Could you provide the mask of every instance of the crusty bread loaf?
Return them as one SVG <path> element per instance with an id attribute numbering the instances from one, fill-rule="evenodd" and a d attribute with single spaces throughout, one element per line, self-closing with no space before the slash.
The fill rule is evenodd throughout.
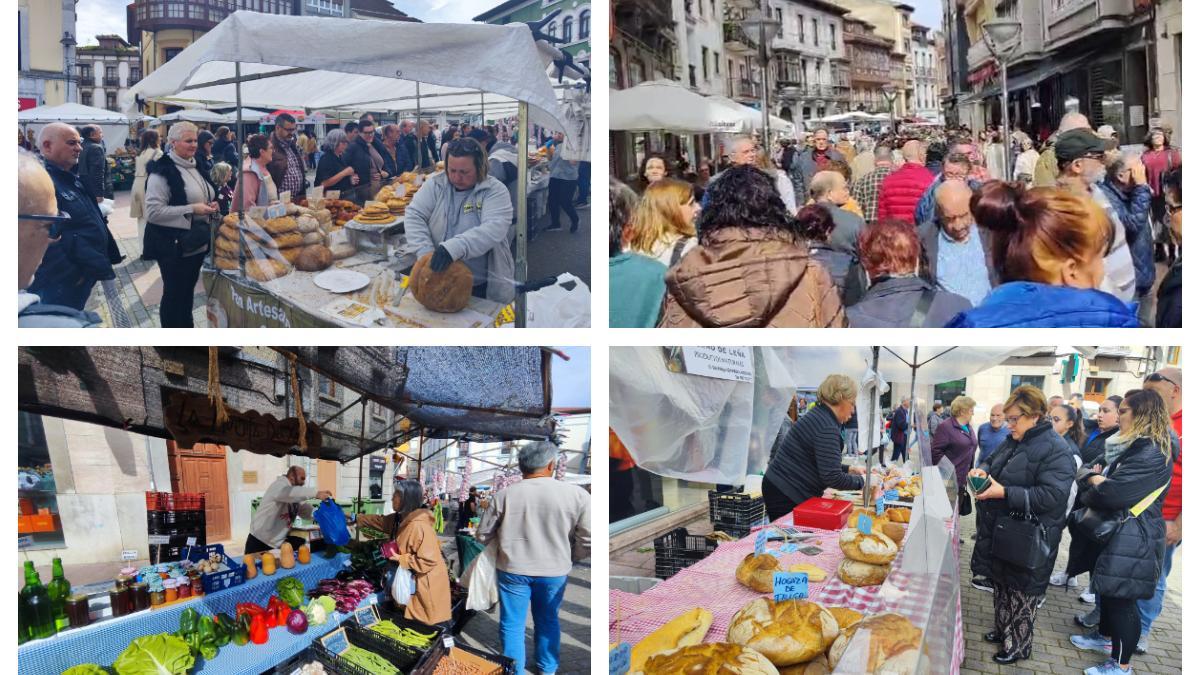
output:
<path id="1" fill-rule="evenodd" d="M 828 652 L 829 665 L 835 670 L 843 658 L 849 659 L 846 665 L 851 666 L 849 670 L 870 675 L 915 675 L 919 661 L 923 632 L 900 614 L 886 613 L 868 617 L 844 630 L 835 640 Z M 857 649 L 848 651 L 856 632 L 864 629 L 870 631 L 870 637 L 865 656 Z"/>
<path id="2" fill-rule="evenodd" d="M 779 671 L 765 656 L 750 648 L 728 643 L 706 643 L 681 648 L 650 657 L 640 674 L 631 670 L 631 675 L 703 675 L 708 674 L 733 675 L 779 675 Z"/>
<path id="3" fill-rule="evenodd" d="M 232 256 L 236 256 L 240 245 L 234 240 L 229 239 L 223 236 L 218 236 L 215 241 L 216 248 L 219 253 L 224 253 Z"/>
<path id="4" fill-rule="evenodd" d="M 832 671 L 829 667 L 825 656 L 821 655 L 815 659 L 804 664 L 799 664 L 780 668 L 780 675 L 831 675 Z"/>
<path id="5" fill-rule="evenodd" d="M 873 564 L 885 564 L 891 562 L 896 556 L 899 550 L 895 541 L 883 534 L 882 530 L 872 530 L 872 534 L 864 534 L 856 528 L 845 528 L 839 534 L 839 545 L 844 554 L 850 559 Z"/>
<path id="6" fill-rule="evenodd" d="M 852 586 L 872 586 L 881 584 L 886 578 L 890 568 L 884 565 L 876 565 L 846 558 L 840 563 L 837 572 L 839 579 Z"/>
<path id="7" fill-rule="evenodd" d="M 826 609 L 834 616 L 840 629 L 844 629 L 863 619 L 863 614 L 854 610 L 843 607 L 827 607 Z"/>
<path id="8" fill-rule="evenodd" d="M 269 281 L 289 274 L 292 270 L 292 266 L 282 261 L 271 259 L 260 258 L 246 261 L 246 269 L 248 276 L 257 281 L 262 282 Z"/>
<path id="9" fill-rule="evenodd" d="M 745 645 L 763 654 L 776 666 L 785 666 L 807 662 L 823 654 L 838 635 L 839 627 L 833 615 L 818 603 L 797 599 L 778 601 L 758 597 L 737 612 L 730 621 L 728 632 L 728 642 Z"/>
<path id="10" fill-rule="evenodd" d="M 302 240 L 303 245 L 308 246 L 318 244 L 324 244 L 325 236 L 319 229 L 316 231 L 305 233 Z"/>
<path id="11" fill-rule="evenodd" d="M 319 229 L 320 225 L 319 221 L 314 217 L 310 215 L 301 215 L 296 219 L 297 225 L 297 231 L 304 233 L 308 233 L 315 232 Z"/>
<path id="12" fill-rule="evenodd" d="M 906 525 L 902 523 L 889 521 L 881 524 L 880 528 L 883 534 L 895 542 L 898 548 L 902 544 L 906 531 Z"/>
<path id="13" fill-rule="evenodd" d="M 455 313 L 466 307 L 470 299 L 474 280 L 470 269 L 461 261 L 454 261 L 443 272 L 434 272 L 430 266 L 432 252 L 421 257 L 413 267 L 410 277 L 409 288 L 417 301 L 430 310 L 445 313 Z"/>
<path id="14" fill-rule="evenodd" d="M 737 567 L 735 575 L 739 583 L 761 593 L 773 593 L 774 572 L 783 571 L 778 559 L 773 555 L 769 553 L 758 555 L 751 553 L 746 556 Z"/>
<path id="15" fill-rule="evenodd" d="M 215 264 L 218 269 L 229 271 L 240 270 L 239 261 L 235 258 L 226 257 L 226 256 L 217 255 L 215 258 Z"/>
<path id="16" fill-rule="evenodd" d="M 888 508 L 884 513 L 891 522 L 905 523 L 910 522 L 912 510 L 908 508 Z"/>
<path id="17" fill-rule="evenodd" d="M 269 233 L 273 235 L 278 235 L 296 231 L 297 227 L 297 219 L 290 216 L 286 216 L 278 218 L 267 219 L 260 225 Z"/>
<path id="18" fill-rule="evenodd" d="M 645 637 L 632 647 L 630 671 L 635 672 L 643 670 L 647 659 L 656 654 L 687 646 L 700 644 L 711 626 L 713 619 L 712 613 L 702 608 L 694 608 L 674 618 Z"/>
<path id="19" fill-rule="evenodd" d="M 300 249 L 298 254 L 292 262 L 295 266 L 297 270 L 308 272 L 315 272 L 323 270 L 331 266 L 333 262 L 333 258 L 332 253 L 329 248 L 319 245 L 306 246 Z"/>
<path id="20" fill-rule="evenodd" d="M 817 583 L 825 580 L 828 575 L 826 571 L 815 565 L 808 563 L 796 563 L 789 566 L 787 571 L 792 572 L 802 572 L 807 574 L 810 583 Z"/>
<path id="21" fill-rule="evenodd" d="M 276 235 L 273 237 L 277 247 L 281 249 L 295 247 L 303 245 L 303 235 L 297 231 L 293 231 L 283 234 Z"/>

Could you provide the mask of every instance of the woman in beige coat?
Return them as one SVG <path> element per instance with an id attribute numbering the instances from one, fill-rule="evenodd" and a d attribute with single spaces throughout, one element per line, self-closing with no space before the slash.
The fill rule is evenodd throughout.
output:
<path id="1" fill-rule="evenodd" d="M 430 510 L 423 507 L 423 490 L 420 483 L 411 479 L 396 482 L 392 503 L 395 513 L 387 515 L 359 515 L 357 524 L 378 530 L 393 538 L 397 545 L 397 552 L 390 559 L 411 572 L 415 583 L 415 590 L 404 610 L 404 617 L 428 625 L 442 624 L 451 620 L 450 576 L 434 527 L 434 517 Z"/>
<path id="2" fill-rule="evenodd" d="M 141 133 L 139 141 L 139 154 L 135 162 L 135 175 L 132 188 L 130 212 L 131 217 L 137 219 L 138 225 L 138 238 L 139 242 L 143 240 L 146 223 L 144 208 L 147 179 L 147 165 L 161 157 L 163 153 L 159 147 L 159 134 L 153 130 L 146 130 Z"/>

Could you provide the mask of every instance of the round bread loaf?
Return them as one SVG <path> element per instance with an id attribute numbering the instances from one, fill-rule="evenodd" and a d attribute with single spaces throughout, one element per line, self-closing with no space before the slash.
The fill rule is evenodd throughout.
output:
<path id="1" fill-rule="evenodd" d="M 826 609 L 834 616 L 840 629 L 844 629 L 863 619 L 863 614 L 857 611 L 843 607 L 827 607 Z"/>
<path id="2" fill-rule="evenodd" d="M 910 522 L 912 511 L 912 509 L 906 508 L 890 508 L 886 510 L 885 514 L 889 520 L 893 522 L 904 523 Z"/>
<path id="3" fill-rule="evenodd" d="M 835 670 L 843 658 L 847 659 L 847 672 L 859 672 L 869 675 L 916 675 L 923 635 L 922 631 L 900 614 L 886 613 L 868 617 L 844 630 L 834 641 L 828 652 L 829 665 Z M 864 629 L 870 632 L 869 642 L 864 645 L 860 643 L 851 648 L 855 634 Z"/>
<path id="4" fill-rule="evenodd" d="M 299 253 L 295 258 L 293 262 L 296 268 L 301 271 L 310 272 L 315 272 L 323 270 L 332 265 L 333 261 L 333 255 L 329 248 L 319 244 L 304 247 L 299 249 Z"/>
<path id="5" fill-rule="evenodd" d="M 886 578 L 889 571 L 889 566 L 871 564 L 846 558 L 840 563 L 837 572 L 839 579 L 852 586 L 872 586 L 881 584 Z"/>
<path id="6" fill-rule="evenodd" d="M 895 522 L 883 522 L 880 528 L 883 534 L 895 542 L 898 548 L 902 544 L 906 531 L 906 524 Z"/>
<path id="7" fill-rule="evenodd" d="M 728 631 L 728 642 L 747 646 L 761 653 L 777 666 L 786 666 L 807 662 L 823 654 L 838 635 L 839 630 L 837 619 L 818 603 L 795 599 L 779 601 L 758 597 L 745 606 L 731 619 Z"/>
<path id="8" fill-rule="evenodd" d="M 822 655 L 807 663 L 788 666 L 780 669 L 780 675 L 831 675 L 832 671 L 829 667 L 825 656 Z"/>
<path id="9" fill-rule="evenodd" d="M 292 268 L 288 263 L 279 260 L 259 258 L 261 259 L 249 260 L 246 263 L 246 271 L 249 276 L 259 282 L 263 282 L 284 276 L 291 272 Z"/>
<path id="10" fill-rule="evenodd" d="M 725 643 L 707 643 L 684 647 L 652 656 L 648 659 L 641 675 L 779 675 L 777 668 L 763 655 L 752 649 L 740 645 Z"/>
<path id="11" fill-rule="evenodd" d="M 409 286 L 415 297 L 424 307 L 433 311 L 444 313 L 458 312 L 467 306 L 472 292 L 473 276 L 466 264 L 460 261 L 454 261 L 443 272 L 434 272 L 429 265 L 432 256 L 432 252 L 421 257 L 414 266 L 411 272 Z"/>
<path id="12" fill-rule="evenodd" d="M 760 593 L 772 593 L 774 588 L 774 572 L 783 571 L 777 558 L 769 553 L 758 555 L 752 554 L 747 555 L 739 565 L 735 574 L 738 582 Z"/>
<path id="13" fill-rule="evenodd" d="M 846 528 L 841 531 L 839 537 L 839 545 L 844 554 L 850 559 L 873 564 L 883 564 L 890 563 L 896 556 L 899 550 L 895 541 L 883 534 L 882 530 L 874 529 L 871 534 L 864 534 L 856 528 Z"/>

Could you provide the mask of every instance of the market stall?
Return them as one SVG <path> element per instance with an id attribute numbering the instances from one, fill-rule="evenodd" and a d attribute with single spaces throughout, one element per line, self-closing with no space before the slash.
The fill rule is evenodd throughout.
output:
<path id="1" fill-rule="evenodd" d="M 244 352 L 241 348 L 152 347 L 27 348 L 20 351 L 19 407 L 22 411 L 77 420 L 174 440 L 182 448 L 208 441 L 251 453 L 358 462 L 360 495 L 364 455 L 417 438 L 465 439 L 483 442 L 552 437 L 556 423 L 550 412 L 549 352 L 536 348 L 413 348 L 281 347 Z M 262 673 L 297 656 L 332 664 L 366 657 L 358 650 L 341 651 L 351 644 L 409 672 L 432 672 L 443 659 L 474 662 L 481 673 L 501 673 L 506 661 L 441 642 L 440 630 L 387 615 L 386 606 L 367 616 L 354 611 L 388 599 L 379 544 L 358 531 L 347 543 L 351 556 L 331 546 L 330 520 L 318 518 L 323 536 L 311 547 L 286 544 L 266 553 L 230 559 L 221 548 L 192 540 L 178 553 L 153 564 L 127 569 L 113 562 L 113 587 L 80 597 L 76 620 L 18 647 L 23 671 L 57 673 L 86 662 L 106 666 L 142 658 L 193 660 L 171 672 Z M 353 433 L 333 429 L 328 422 L 345 415 L 366 415 L 369 404 L 383 406 L 397 414 L 394 424 L 369 435 L 363 423 Z M 335 413 L 318 413 L 310 385 L 320 376 L 354 392 L 355 399 Z M 157 508 L 203 508 L 203 495 L 147 493 L 147 527 L 159 520 Z M 250 628 L 251 644 L 220 640 L 223 628 L 238 628 L 273 610 L 277 627 Z M 452 596 L 459 628 L 464 610 L 461 596 Z M 348 645 L 318 641 L 328 633 L 345 639 Z M 341 509 L 327 501 L 336 519 L 341 524 Z M 172 522 L 184 527 L 178 513 L 171 509 Z M 197 643 L 170 640 L 172 632 Z M 195 620 L 209 626 L 193 632 Z"/>
<path id="2" fill-rule="evenodd" d="M 72 103 L 66 103 L 53 106 L 41 106 L 20 111 L 16 120 L 23 130 L 32 130 L 36 133 L 47 124 L 54 122 L 61 122 L 75 126 L 92 125 L 100 126 L 104 134 L 105 145 L 112 149 L 122 148 L 130 135 L 130 126 L 137 122 L 124 113 Z"/>
<path id="3" fill-rule="evenodd" d="M 563 131 L 569 128 L 545 72 L 550 62 L 527 25 L 431 24 L 296 17 L 236 12 L 131 89 L 124 103 L 132 108 L 140 98 L 181 106 L 189 103 L 213 106 L 393 110 L 441 97 L 477 96 L 481 89 L 518 101 L 519 129 L 527 129 L 529 123 Z M 246 272 L 244 257 L 239 256 L 236 266 L 212 264 L 203 271 L 206 286 L 223 283 L 247 293 L 251 290 L 271 294 Z M 516 292 L 526 280 L 527 199 L 518 199 L 515 232 L 515 279 L 489 279 L 489 284 L 512 284 Z M 287 325 L 279 321 L 245 314 L 244 307 L 227 301 L 220 308 L 231 325 Z M 523 143 L 518 148 L 519 195 L 527 194 L 527 149 Z M 521 328 L 525 321 L 524 295 L 515 292 L 515 322 Z M 291 273 L 291 264 L 272 265 L 272 277 Z M 373 325 L 391 326 L 408 324 L 385 321 Z M 397 273 L 404 271 L 396 262 L 388 261 Z M 579 143 L 567 136 L 568 150 Z M 244 245 L 241 231 L 231 233 Z M 321 195 L 303 195 L 317 203 Z"/>

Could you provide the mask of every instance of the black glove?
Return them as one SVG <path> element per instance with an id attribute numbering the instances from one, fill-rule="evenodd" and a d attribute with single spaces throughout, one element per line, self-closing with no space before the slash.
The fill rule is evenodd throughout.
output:
<path id="1" fill-rule="evenodd" d="M 448 268 L 453 261 L 453 259 L 448 251 L 440 244 L 434 251 L 430 264 L 430 268 L 435 272 L 441 272 Z"/>

